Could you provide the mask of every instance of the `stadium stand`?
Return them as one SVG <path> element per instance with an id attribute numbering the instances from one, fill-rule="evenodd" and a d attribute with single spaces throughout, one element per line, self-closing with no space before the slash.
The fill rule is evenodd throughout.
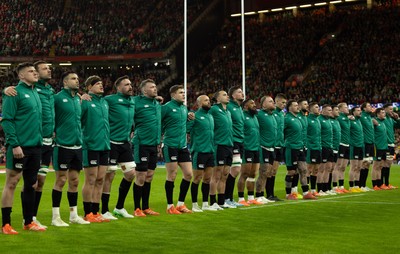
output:
<path id="1" fill-rule="evenodd" d="M 398 70 L 399 36 L 392 36 L 399 33 L 398 20 L 399 22 L 399 9 L 378 8 L 370 10 L 356 6 L 351 8 L 339 9 L 333 13 L 326 13 L 324 8 L 302 13 L 295 18 L 291 13 L 282 13 L 270 16 L 263 20 L 256 18 L 246 18 L 246 81 L 248 97 L 257 99 L 265 94 L 275 94 L 281 92 L 288 94 L 292 98 L 306 97 L 311 101 L 317 101 L 323 103 L 336 103 L 340 101 L 347 101 L 351 103 L 396 101 L 400 101 L 398 84 L 399 76 Z M 227 89 L 232 86 L 241 84 L 240 19 L 230 19 L 225 25 L 220 34 L 217 47 L 211 51 L 211 62 L 200 71 L 196 67 L 205 65 L 199 60 L 194 64 L 189 73 L 191 82 L 189 94 L 191 101 L 199 94 L 204 93 L 209 94 L 218 89 Z M 293 74 L 301 74 L 299 79 L 290 79 Z M 335 38 L 327 40 L 331 34 L 337 34 Z M 389 19 L 394 22 L 384 22 Z M 207 54 L 203 51 L 200 55 Z"/>
<path id="2" fill-rule="evenodd" d="M 134 6 L 130 0 L 113 1 L 109 0 L 90 1 L 70 0 L 61 1 L 29 0 L 17 1 L 5 0 L 0 3 L 0 24 L 4 24 L 0 29 L 0 56 L 22 56 L 87 55 L 116 54 L 161 51 L 170 45 L 183 31 L 183 0 L 175 1 L 136 0 Z M 204 8 L 205 0 L 190 0 L 188 4 L 189 22 L 193 21 L 200 11 Z"/>

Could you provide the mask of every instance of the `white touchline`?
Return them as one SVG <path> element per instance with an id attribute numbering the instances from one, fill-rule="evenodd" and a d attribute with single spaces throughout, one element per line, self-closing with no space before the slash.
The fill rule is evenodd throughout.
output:
<path id="1" fill-rule="evenodd" d="M 384 205 L 400 205 L 400 202 L 381 202 L 365 201 L 341 201 L 331 200 L 333 201 L 327 200 L 327 202 L 335 203 L 339 203 L 339 202 L 343 203 L 360 204 L 374 204 L 381 205 L 379 204 Z"/>
<path id="2" fill-rule="evenodd" d="M 263 205 L 247 207 L 242 207 L 238 208 L 241 210 L 254 209 L 262 208 L 279 206 L 290 205 L 295 205 L 302 204 L 310 202 L 320 202 L 333 200 L 337 199 L 348 198 L 364 196 L 366 194 L 356 194 L 358 195 L 345 196 L 327 197 L 327 198 L 312 200 L 301 200 L 298 202 L 293 202 L 291 201 L 287 202 L 283 202 L 279 201 L 272 204 Z"/>

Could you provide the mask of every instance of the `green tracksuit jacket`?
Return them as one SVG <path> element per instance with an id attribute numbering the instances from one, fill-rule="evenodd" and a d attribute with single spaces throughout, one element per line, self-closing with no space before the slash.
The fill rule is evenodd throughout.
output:
<path id="1" fill-rule="evenodd" d="M 359 117 L 356 117 L 355 120 L 350 120 L 350 145 L 354 147 L 364 147 L 363 130 L 362 124 L 361 123 Z"/>
<path id="2" fill-rule="evenodd" d="M 221 104 L 216 104 L 211 107 L 211 108 L 209 113 L 213 116 L 214 120 L 214 141 L 215 145 L 223 145 L 233 147 L 233 135 L 232 122 L 231 115 L 229 111 L 224 109 L 223 108 Z"/>
<path id="3" fill-rule="evenodd" d="M 284 127 L 285 117 L 284 113 L 281 109 L 277 108 L 273 111 L 273 113 L 277 123 L 277 136 L 276 140 L 275 147 L 284 147 L 285 142 L 284 135 Z"/>
<path id="4" fill-rule="evenodd" d="M 374 142 L 374 126 L 372 120 L 372 118 L 370 114 L 364 111 L 362 111 L 360 119 L 360 121 L 363 127 L 363 131 L 364 143 L 369 144 L 373 144 Z"/>
<path id="5" fill-rule="evenodd" d="M 318 118 L 320 122 L 321 126 L 321 145 L 326 148 L 333 149 L 333 131 L 331 122 L 329 117 L 328 117 L 321 115 Z"/>
<path id="6" fill-rule="evenodd" d="M 39 95 L 40 100 L 42 105 L 42 121 L 43 137 L 46 138 L 52 138 L 53 136 L 55 123 L 54 100 L 54 89 L 48 84 L 43 80 L 39 80 L 35 85 L 35 88 Z"/>
<path id="7" fill-rule="evenodd" d="M 39 96 L 33 86 L 29 86 L 23 82 L 19 82 L 15 88 L 17 92 L 17 96 L 9 96 L 3 95 L 2 114 L 2 125 L 5 135 L 6 140 L 5 141 L 6 145 L 14 148 L 19 146 L 24 147 L 42 146 L 42 108 Z"/>
<path id="8" fill-rule="evenodd" d="M 304 148 L 302 135 L 303 129 L 302 122 L 298 119 L 299 118 L 291 113 L 287 113 L 285 117 L 284 118 L 284 134 L 285 146 L 286 148 L 297 149 L 302 149 Z"/>
<path id="9" fill-rule="evenodd" d="M 313 114 L 309 114 L 307 118 L 308 122 L 307 131 L 307 148 L 311 150 L 320 150 L 322 149 L 321 142 L 321 125 L 317 115 Z"/>
<path id="10" fill-rule="evenodd" d="M 92 101 L 82 101 L 82 114 L 81 118 L 83 137 L 83 148 L 88 150 L 95 151 L 103 151 L 110 150 L 110 132 L 108 108 L 108 104 L 106 100 L 101 96 L 93 94 L 88 94 L 92 97 Z"/>
<path id="11" fill-rule="evenodd" d="M 233 142 L 242 143 L 244 142 L 244 116 L 242 108 L 240 107 L 238 103 L 234 101 L 230 101 L 227 106 L 227 110 L 231 113 L 232 122 L 233 130 Z"/>
<path id="12" fill-rule="evenodd" d="M 244 111 L 244 135 L 245 133 L 244 140 L 244 149 L 250 151 L 259 151 L 260 147 L 260 128 L 258 120 L 256 116 L 257 115 L 253 115 L 248 111 Z"/>
<path id="13" fill-rule="evenodd" d="M 337 118 L 332 118 L 330 119 L 331 123 L 333 132 L 333 150 L 334 150 L 338 151 L 339 149 L 341 137 L 341 133 L 340 124 Z"/>
<path id="14" fill-rule="evenodd" d="M 134 97 L 135 109 L 134 120 L 134 124 L 135 128 L 133 141 L 135 145 L 139 145 L 156 146 L 160 144 L 161 130 L 161 107 L 159 103 L 155 98 L 151 98 L 141 95 Z"/>
<path id="15" fill-rule="evenodd" d="M 395 139 L 394 130 L 396 128 L 400 128 L 400 118 L 396 120 L 388 116 L 387 115 L 383 123 L 385 123 L 388 136 L 388 144 L 393 144 L 395 143 Z"/>
<path id="16" fill-rule="evenodd" d="M 126 142 L 130 141 L 130 134 L 132 130 L 135 109 L 134 105 L 134 97 L 130 96 L 126 96 L 121 93 L 109 95 L 104 98 L 107 101 L 109 109 L 108 113 L 109 117 L 110 133 L 110 140 L 117 142 Z"/>
<path id="17" fill-rule="evenodd" d="M 58 93 L 54 96 L 55 116 L 55 128 L 56 138 L 55 140 L 57 145 L 66 146 L 78 146 L 82 145 L 81 112 L 82 114 L 80 99 L 77 95 L 72 96 L 72 91 L 64 88 Z"/>
<path id="18" fill-rule="evenodd" d="M 187 130 L 190 134 L 190 148 L 191 152 L 210 153 L 215 153 L 214 142 L 214 120 L 211 114 L 207 111 L 201 108 L 196 111 L 195 115 L 195 119 L 187 122 Z"/>
<path id="19" fill-rule="evenodd" d="M 338 120 L 340 125 L 341 133 L 340 143 L 347 145 L 349 145 L 350 141 L 350 120 L 349 120 L 347 115 L 343 113 L 340 113 L 338 118 L 336 119 Z"/>
<path id="20" fill-rule="evenodd" d="M 302 135 L 303 143 L 304 147 L 306 147 L 307 141 L 307 126 L 308 124 L 307 117 L 304 112 L 300 111 L 297 115 L 297 116 L 301 122 L 302 124 L 303 129 L 302 130 Z"/>
<path id="21" fill-rule="evenodd" d="M 161 107 L 161 114 L 162 132 L 164 135 L 163 142 L 166 146 L 174 148 L 183 149 L 181 148 L 187 147 L 186 130 L 187 119 L 188 115 L 188 111 L 185 105 L 173 99 Z"/>
<path id="22" fill-rule="evenodd" d="M 257 115 L 256 114 L 259 123 L 260 131 L 260 145 L 267 148 L 274 148 L 275 146 L 277 135 L 277 123 L 275 118 L 272 112 L 269 112 L 264 110 L 260 110 Z"/>
<path id="23" fill-rule="evenodd" d="M 376 118 L 377 122 L 378 120 L 378 125 L 374 125 L 374 132 L 375 146 L 377 150 L 387 150 L 388 148 L 388 134 L 387 129 L 385 123 L 385 119 L 383 120 Z"/>

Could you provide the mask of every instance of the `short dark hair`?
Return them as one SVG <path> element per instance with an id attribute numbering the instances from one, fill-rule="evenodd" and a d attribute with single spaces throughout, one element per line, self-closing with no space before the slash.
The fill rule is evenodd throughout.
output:
<path id="1" fill-rule="evenodd" d="M 355 109 L 360 108 L 360 106 L 356 106 L 358 105 L 354 106 L 350 111 L 350 114 L 353 115 L 353 114 L 355 110 Z"/>
<path id="2" fill-rule="evenodd" d="M 233 93 L 237 90 L 242 89 L 242 87 L 240 86 L 233 86 L 235 87 L 231 87 L 228 91 L 228 95 L 230 99 L 231 98 L 232 100 Z"/>
<path id="3" fill-rule="evenodd" d="M 338 105 L 334 104 L 329 105 L 333 108 L 331 109 L 338 108 L 339 108 Z"/>
<path id="4" fill-rule="evenodd" d="M 175 93 L 180 89 L 184 89 L 183 85 L 174 85 L 170 87 L 169 92 L 171 94 Z"/>
<path id="5" fill-rule="evenodd" d="M 72 71 L 68 71 L 64 72 L 61 76 L 60 80 L 61 80 L 62 83 L 66 77 L 71 74 L 78 74 L 76 72 Z"/>
<path id="6" fill-rule="evenodd" d="M 20 72 L 21 71 L 26 68 L 29 67 L 34 67 L 34 65 L 32 63 L 28 62 L 24 62 L 19 64 L 18 64 L 15 70 L 15 71 L 18 75 Z"/>
<path id="7" fill-rule="evenodd" d="M 297 103 L 297 101 L 293 99 L 289 99 L 287 102 L 286 109 L 288 112 L 290 107 L 293 103 Z"/>
<path id="8" fill-rule="evenodd" d="M 331 105 L 329 104 L 324 104 L 322 107 L 322 109 L 329 107 L 331 107 Z"/>
<path id="9" fill-rule="evenodd" d="M 380 112 L 386 110 L 383 108 L 377 108 L 375 111 L 375 115 L 377 116 Z"/>
<path id="10" fill-rule="evenodd" d="M 212 101 L 213 103 L 217 103 L 219 101 L 217 99 L 219 95 L 222 90 L 218 91 L 213 94 Z"/>
<path id="11" fill-rule="evenodd" d="M 383 109 L 384 107 L 385 109 L 391 106 L 393 106 L 393 104 L 391 103 L 386 103 L 383 105 Z"/>
<path id="12" fill-rule="evenodd" d="M 92 75 L 94 76 L 90 76 L 86 79 L 85 83 L 85 87 L 87 90 L 89 86 L 93 86 L 95 84 L 100 81 L 102 81 L 101 77 L 100 77 L 96 75 Z"/>
<path id="13" fill-rule="evenodd" d="M 309 104 L 309 108 L 313 107 L 314 105 L 318 105 L 318 103 L 316 102 L 312 102 Z"/>
<path id="14" fill-rule="evenodd" d="M 123 76 L 122 76 L 118 78 L 117 79 L 114 83 L 114 86 L 117 87 L 119 86 L 122 81 L 122 80 L 127 79 L 129 79 L 129 76 L 125 75 Z"/>
<path id="15" fill-rule="evenodd" d="M 287 99 L 286 95 L 282 93 L 278 93 L 275 97 L 275 99 Z"/>
<path id="16" fill-rule="evenodd" d="M 305 101 L 307 102 L 307 99 L 303 98 L 301 98 L 297 100 L 298 104 L 299 104 Z"/>
<path id="17" fill-rule="evenodd" d="M 46 61 L 40 60 L 33 63 L 35 69 L 38 71 L 39 65 L 44 64 L 48 64 Z"/>
<path id="18" fill-rule="evenodd" d="M 367 104 L 371 104 L 369 102 L 365 102 L 361 104 L 361 110 L 364 110 L 367 106 Z"/>
<path id="19" fill-rule="evenodd" d="M 242 104 L 242 108 L 244 108 L 250 101 L 254 101 L 255 100 L 249 98 L 245 100 L 244 100 Z"/>
<path id="20" fill-rule="evenodd" d="M 149 83 L 154 83 L 155 85 L 155 81 L 151 79 L 146 79 L 142 81 L 139 86 L 140 89 L 143 89 L 146 84 Z"/>

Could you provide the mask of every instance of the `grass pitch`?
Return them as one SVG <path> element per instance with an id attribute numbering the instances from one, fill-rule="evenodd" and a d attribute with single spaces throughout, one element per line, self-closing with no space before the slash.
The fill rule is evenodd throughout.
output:
<path id="1" fill-rule="evenodd" d="M 46 181 L 39 211 L 38 218 L 42 223 L 49 226 L 46 232 L 27 232 L 22 230 L 22 220 L 19 191 L 22 187 L 20 183 L 15 196 L 12 218 L 12 225 L 21 234 L 13 236 L 0 234 L 0 253 L 176 253 L 374 253 L 378 252 L 391 253 L 400 253 L 400 246 L 397 242 L 400 236 L 399 226 L 400 190 L 380 191 L 355 194 L 346 194 L 321 198 L 315 201 L 286 201 L 260 206 L 223 210 L 225 211 L 177 215 L 169 215 L 165 213 L 166 206 L 164 186 L 165 176 L 165 169 L 159 168 L 156 172 L 152 186 L 150 205 L 154 210 L 161 212 L 161 216 L 144 218 L 122 219 L 108 223 L 85 225 L 72 225 L 67 228 L 59 228 L 51 226 L 51 191 L 54 181 L 54 173 L 49 173 Z M 285 167 L 281 167 L 277 175 L 276 193 L 279 197 L 284 198 L 284 181 Z M 113 209 L 117 199 L 118 188 L 122 175 L 119 171 L 114 181 L 110 202 L 110 209 Z M 69 213 L 65 187 L 61 207 L 61 217 L 68 222 Z M 400 166 L 394 165 L 391 170 L 391 184 L 400 185 Z M 127 197 L 125 208 L 129 211 L 133 212 L 133 203 L 132 190 Z M 180 179 L 178 174 L 174 196 L 175 203 L 178 196 Z M 83 215 L 82 198 L 79 193 L 78 214 Z M 0 174 L 0 191 L 4 188 L 5 174 Z M 187 206 L 191 208 L 190 191 L 187 197 Z M 370 187 L 370 175 L 367 183 Z M 199 200 L 201 200 L 201 191 L 199 191 Z"/>

